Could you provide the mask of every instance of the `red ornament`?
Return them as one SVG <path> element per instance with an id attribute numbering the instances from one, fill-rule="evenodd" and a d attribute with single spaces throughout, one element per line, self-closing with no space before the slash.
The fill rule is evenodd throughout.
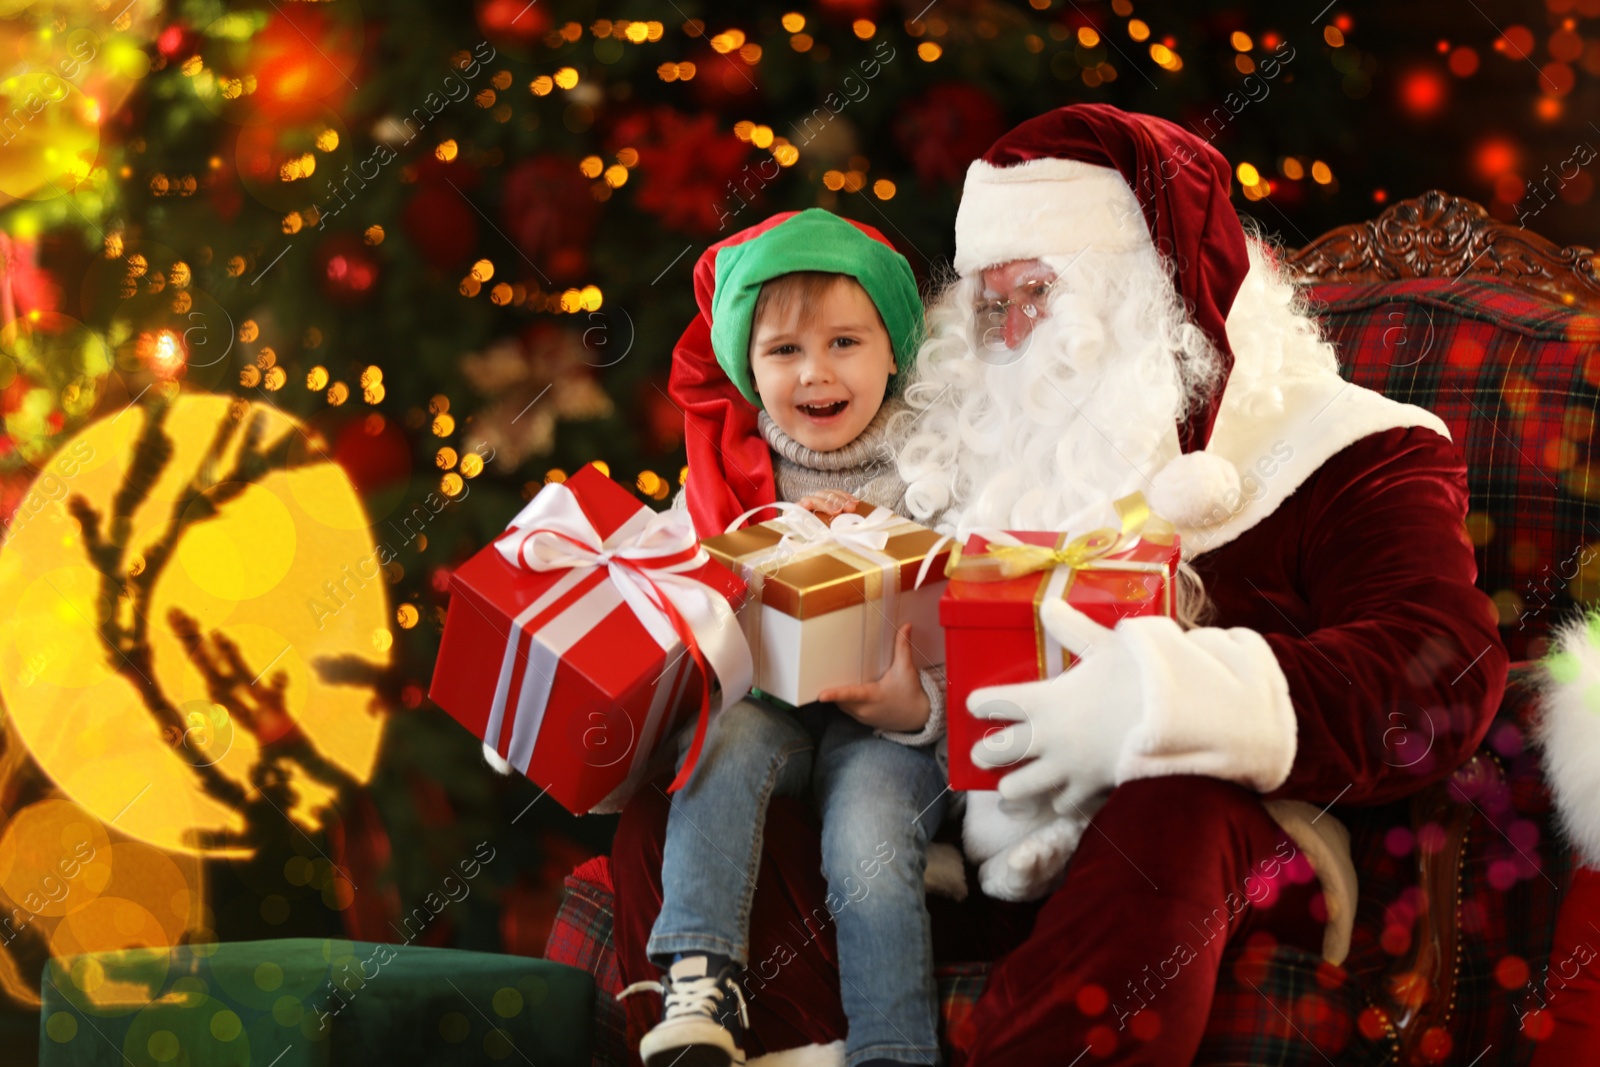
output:
<path id="1" fill-rule="evenodd" d="M 376 494 L 410 487 L 412 450 L 405 434 L 395 422 L 375 414 L 371 416 L 347 420 L 329 433 L 324 427 L 324 434 L 332 439 L 331 458 L 337 462 L 362 498 L 369 498 Z"/>
<path id="2" fill-rule="evenodd" d="M 380 812 L 369 791 L 359 790 L 351 794 L 328 826 L 327 837 L 331 858 L 339 872 L 361 889 L 353 895 L 350 906 L 342 910 L 341 919 L 347 936 L 355 940 L 389 942 L 400 928 L 395 924 L 400 917 L 400 901 L 392 869 L 392 845 Z"/>
<path id="3" fill-rule="evenodd" d="M 545 6 L 521 0 L 477 0 L 476 15 L 479 28 L 494 44 L 526 45 L 535 43 L 549 31 L 551 22 Z"/>
<path id="4" fill-rule="evenodd" d="M 747 205 L 743 195 L 756 196 L 765 182 L 776 178 L 780 169 L 770 156 L 747 162 L 752 148 L 722 128 L 716 116 L 707 113 L 690 117 L 666 106 L 632 115 L 617 125 L 613 137 L 618 147 L 631 146 L 639 152 L 637 207 L 659 218 L 665 227 L 705 237 L 716 233 Z"/>
<path id="5" fill-rule="evenodd" d="M 316 253 L 316 266 L 319 288 L 328 299 L 347 306 L 363 303 L 372 295 L 378 281 L 379 267 L 376 257 L 360 238 L 352 234 L 336 234 L 323 243 Z"/>
<path id="6" fill-rule="evenodd" d="M 363 41 L 360 20 L 334 15 L 317 5 L 307 4 L 275 5 L 273 16 L 250 43 L 253 59 L 250 68 L 257 76 L 256 100 L 270 116 L 277 106 L 310 99 L 321 100 L 337 109 L 364 76 L 359 66 Z"/>
<path id="7" fill-rule="evenodd" d="M 222 221 L 231 223 L 243 207 L 244 191 L 233 159 L 218 156 L 219 164 L 211 170 L 209 180 L 203 183 L 210 205 Z"/>
<path id="8" fill-rule="evenodd" d="M 946 83 L 932 87 L 905 107 L 894 123 L 893 132 L 896 143 L 924 185 L 954 184 L 960 181 L 971 161 L 981 156 L 1006 129 L 1005 115 L 997 102 L 981 90 L 959 83 Z"/>
<path id="9" fill-rule="evenodd" d="M 31 378 L 18 372 L 5 387 L 0 390 L 0 415 L 7 415 L 19 409 L 35 384 Z"/>
<path id="10" fill-rule="evenodd" d="M 62 291 L 55 279 L 40 263 L 40 242 L 36 239 L 15 238 L 0 232 L 0 326 L 8 325 L 19 317 L 27 317 L 36 312 L 55 313 L 62 303 Z"/>
<path id="11" fill-rule="evenodd" d="M 445 183 L 422 182 L 403 210 L 402 225 L 407 235 L 427 260 L 441 270 L 449 270 L 461 263 L 471 255 L 477 245 L 479 220 L 475 211 L 463 198 L 463 193 Z M 465 189 L 458 180 L 455 185 Z"/>
<path id="12" fill-rule="evenodd" d="M 338 465 L 357 492 L 374 528 L 404 508 L 407 514 L 420 502 L 412 488 L 413 446 L 399 423 L 369 409 L 362 415 L 348 404 L 321 408 L 308 419 L 308 436 L 318 443 L 307 446 L 308 458 L 330 460 Z M 384 537 L 394 551 L 409 543 L 418 531 L 409 527 Z M 357 397 L 360 391 L 352 379 L 344 379 Z"/>
<path id="13" fill-rule="evenodd" d="M 745 108 L 753 106 L 760 99 L 760 83 L 758 68 L 746 62 L 738 50 L 720 53 L 707 46 L 691 54 L 689 58 L 695 65 L 697 73 L 690 85 L 697 103 L 709 110 L 722 110 L 736 105 Z"/>
<path id="14" fill-rule="evenodd" d="M 157 38 L 156 44 L 159 52 L 169 60 L 185 59 L 199 48 L 199 35 L 195 30 L 180 23 L 174 23 L 165 28 Z"/>
<path id="15" fill-rule="evenodd" d="M 503 196 L 503 218 L 509 236 L 527 257 L 558 284 L 584 280 L 588 264 L 587 247 L 592 239 L 601 208 L 591 193 L 591 180 L 582 176 L 577 159 L 557 156 L 542 156 L 515 163 L 506 179 Z"/>
<path id="16" fill-rule="evenodd" d="M 639 393 L 650 450 L 656 452 L 670 452 L 681 444 L 685 431 L 684 413 L 669 399 L 666 389 L 667 383 L 664 376 L 660 380 L 644 384 Z"/>

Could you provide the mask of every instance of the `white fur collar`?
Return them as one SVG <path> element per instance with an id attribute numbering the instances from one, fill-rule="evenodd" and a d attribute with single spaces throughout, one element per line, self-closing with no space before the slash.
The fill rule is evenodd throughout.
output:
<path id="1" fill-rule="evenodd" d="M 1281 394 L 1281 405 L 1271 396 L 1240 396 L 1232 392 L 1236 384 L 1243 388 L 1244 378 L 1231 381 L 1206 451 L 1232 464 L 1240 474 L 1241 488 L 1228 500 L 1237 510 L 1225 506 L 1214 513 L 1220 520 L 1209 524 L 1186 525 L 1178 520 L 1184 558 L 1193 558 L 1231 542 L 1269 516 L 1329 458 L 1363 438 L 1393 428 L 1422 426 L 1450 438 L 1445 422 L 1423 408 L 1394 401 L 1331 373 L 1263 386 Z M 1253 417 L 1242 413 L 1264 409 L 1273 414 Z M 1160 501 L 1152 498 L 1151 505 L 1161 512 Z"/>

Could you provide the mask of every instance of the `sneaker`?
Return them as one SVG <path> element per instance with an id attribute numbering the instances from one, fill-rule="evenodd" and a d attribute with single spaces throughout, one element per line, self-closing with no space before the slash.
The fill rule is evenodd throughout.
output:
<path id="1" fill-rule="evenodd" d="M 639 1054 L 646 1067 L 743 1067 L 747 1060 L 741 1044 L 748 1024 L 745 1001 L 735 978 L 738 970 L 732 963 L 721 961 L 715 967 L 705 954 L 676 959 L 662 980 L 633 983 L 618 995 L 619 1000 L 636 992 L 648 990 L 660 993 L 664 1001 L 664 1018 L 641 1039 Z"/>

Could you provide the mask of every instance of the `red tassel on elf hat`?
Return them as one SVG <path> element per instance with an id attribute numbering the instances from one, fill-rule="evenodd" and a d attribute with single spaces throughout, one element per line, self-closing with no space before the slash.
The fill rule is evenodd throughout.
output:
<path id="1" fill-rule="evenodd" d="M 1206 141 L 1163 118 L 1126 112 L 1106 104 L 1079 104 L 1060 108 L 1023 123 L 1004 135 L 968 169 L 957 217 L 955 267 L 963 276 L 1010 261 L 1071 255 L 1083 250 L 1128 251 L 1154 247 L 1169 261 L 1191 322 L 1206 335 L 1222 359 L 1219 384 L 1209 397 L 1195 406 L 1177 426 L 1181 455 L 1155 476 L 1149 497 L 1152 507 L 1179 526 L 1202 525 L 1229 512 L 1223 501 L 1238 498 L 1241 477 L 1232 463 L 1206 450 L 1234 359 L 1224 322 L 1250 266 L 1244 229 L 1229 200 L 1230 168 L 1221 154 Z"/>
<path id="2" fill-rule="evenodd" d="M 695 264 L 694 286 L 699 312 L 674 348 L 669 384 L 670 398 L 685 412 L 688 471 L 686 502 L 699 537 L 722 533 L 743 512 L 776 501 L 776 489 L 769 447 L 758 426 L 759 399 L 752 384 L 748 352 L 754 305 L 763 284 L 786 273 L 821 270 L 855 277 L 876 306 L 888 332 L 899 370 L 908 371 L 920 343 L 923 308 L 910 264 L 876 228 L 818 209 L 778 214 L 707 249 Z M 903 373 L 891 377 L 891 389 L 907 376 Z"/>

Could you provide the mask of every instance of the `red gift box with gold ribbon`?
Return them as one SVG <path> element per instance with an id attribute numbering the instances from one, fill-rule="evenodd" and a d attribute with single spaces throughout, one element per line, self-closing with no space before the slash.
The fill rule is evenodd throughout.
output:
<path id="1" fill-rule="evenodd" d="M 746 598 L 746 583 L 700 548 L 686 511 L 654 512 L 591 465 L 564 482 L 544 487 L 495 541 L 454 570 L 446 624 L 429 694 L 435 702 L 569 810 L 581 815 L 643 772 L 655 750 L 693 717 L 697 732 L 676 787 L 689 779 L 714 705 L 705 678 L 714 674 L 726 699 L 740 699 L 750 687 L 750 657 L 733 610 Z"/>
<path id="2" fill-rule="evenodd" d="M 1175 616 L 1179 538 L 1169 523 L 1150 513 L 1140 493 L 1116 501 L 1122 529 L 1107 527 L 1078 536 L 1059 532 L 999 531 L 972 536 L 949 566 L 949 584 L 939 606 L 945 633 L 950 783 L 954 789 L 994 790 L 1005 771 L 979 768 L 970 759 L 974 745 L 1009 724 L 975 717 L 967 710 L 968 695 L 982 687 L 1054 678 L 1071 666 L 1073 657 L 1048 634 L 1040 622 L 1040 608 L 1049 599 L 1062 599 L 1107 628 L 1124 618 L 1156 614 Z"/>

